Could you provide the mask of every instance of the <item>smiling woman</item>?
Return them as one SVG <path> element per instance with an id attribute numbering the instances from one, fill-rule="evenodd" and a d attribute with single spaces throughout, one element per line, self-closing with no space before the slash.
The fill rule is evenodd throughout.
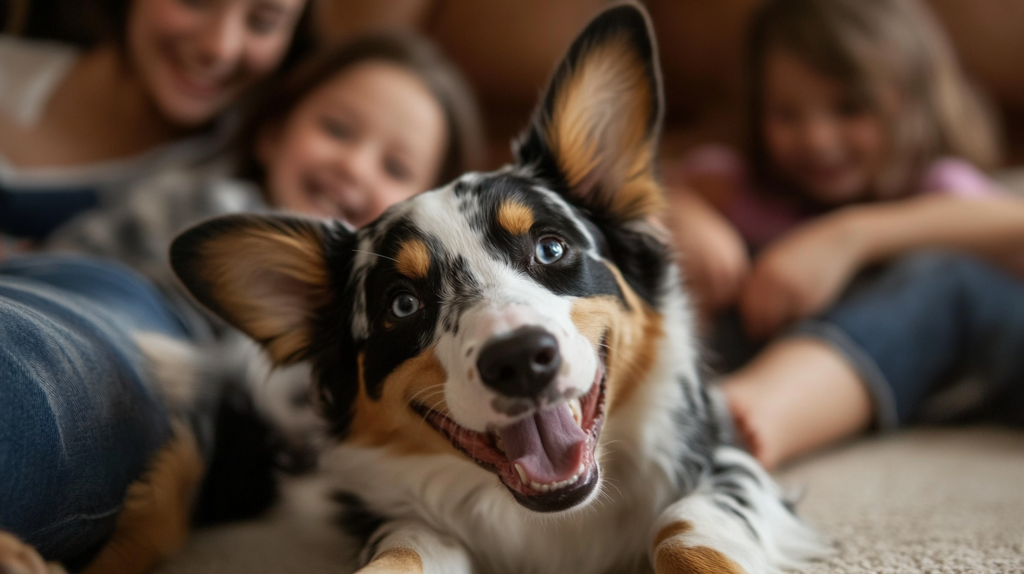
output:
<path id="1" fill-rule="evenodd" d="M 0 70 L 8 79 L 0 97 L 0 234 L 38 239 L 75 214 L 90 207 L 115 203 L 136 180 L 164 166 L 192 162 L 212 152 L 223 138 L 224 128 L 215 120 L 251 88 L 312 45 L 308 0 L 109 0 L 101 4 L 107 30 L 94 45 L 83 50 L 67 45 L 0 36 Z"/>
<path id="2" fill-rule="evenodd" d="M 164 119 L 184 127 L 200 125 L 208 121 L 244 91 L 272 71 L 286 55 L 293 30 L 304 8 L 305 0 L 136 0 L 125 4 L 127 9 L 124 41 L 128 56 L 136 68 L 136 83 L 146 90 Z"/>

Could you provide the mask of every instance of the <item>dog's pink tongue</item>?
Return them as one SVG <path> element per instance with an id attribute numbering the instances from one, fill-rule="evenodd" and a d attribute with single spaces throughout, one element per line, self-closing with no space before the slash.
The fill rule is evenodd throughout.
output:
<path id="1" fill-rule="evenodd" d="M 567 480 L 576 474 L 585 454 L 587 436 L 575 422 L 570 410 L 562 404 L 557 406 L 544 409 L 527 418 L 498 430 L 508 459 L 522 467 L 528 479 L 543 484 Z"/>

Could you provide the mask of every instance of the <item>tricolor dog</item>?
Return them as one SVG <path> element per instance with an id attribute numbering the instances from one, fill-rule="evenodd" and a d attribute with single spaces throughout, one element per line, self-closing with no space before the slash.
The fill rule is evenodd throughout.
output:
<path id="1" fill-rule="evenodd" d="M 659 69 L 650 25 L 640 7 L 625 5 L 606 10 L 589 25 L 561 63 L 516 150 L 517 162 L 492 173 L 475 173 L 391 207 L 379 220 L 355 232 L 339 223 L 284 216 L 236 216 L 208 221 L 179 236 L 172 248 L 172 264 L 184 283 L 201 302 L 261 343 L 279 365 L 308 360 L 313 366 L 317 399 L 336 441 L 328 463 L 350 515 L 366 537 L 360 572 L 456 573 L 773 572 L 797 566 L 827 551 L 818 537 L 792 515 L 775 484 L 751 457 L 728 443 L 728 423 L 699 380 L 690 316 L 671 253 L 655 222 L 662 205 L 654 161 L 662 109 Z"/>

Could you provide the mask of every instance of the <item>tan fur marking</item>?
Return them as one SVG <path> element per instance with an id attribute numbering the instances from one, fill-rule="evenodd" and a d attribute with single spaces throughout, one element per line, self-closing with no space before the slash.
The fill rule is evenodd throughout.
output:
<path id="1" fill-rule="evenodd" d="M 670 542 L 662 546 L 657 552 L 655 559 L 655 574 L 746 574 L 745 570 L 722 553 L 706 546 L 688 547 L 680 543 Z"/>
<path id="2" fill-rule="evenodd" d="M 357 359 L 360 388 L 354 407 L 353 421 L 350 430 L 349 440 L 356 444 L 391 448 L 395 453 L 412 454 L 454 452 L 454 448 L 446 439 L 432 429 L 409 405 L 410 401 L 415 400 L 441 412 L 448 412 L 443 396 L 443 386 L 448 376 L 431 348 L 399 365 L 383 382 L 381 399 L 377 400 L 371 399 L 366 393 L 362 353 Z"/>
<path id="3" fill-rule="evenodd" d="M 431 261 L 429 252 L 426 245 L 420 239 L 409 239 L 403 243 L 396 258 L 397 262 L 396 267 L 400 273 L 410 278 L 417 279 L 421 279 L 427 276 L 430 266 Z"/>
<path id="4" fill-rule="evenodd" d="M 497 219 L 500 226 L 513 235 L 524 235 L 528 233 L 534 224 L 534 214 L 530 208 L 517 201 L 504 201 L 498 210 Z"/>
<path id="5" fill-rule="evenodd" d="M 663 203 L 661 191 L 653 173 L 654 143 L 649 139 L 648 126 L 653 95 L 641 62 L 625 37 L 611 39 L 590 49 L 558 91 L 547 130 L 547 136 L 553 153 L 570 186 L 578 191 L 600 182 L 599 196 L 585 198 L 625 220 L 653 216 L 660 213 Z"/>
<path id="6" fill-rule="evenodd" d="M 607 345 L 608 393 L 609 409 L 622 402 L 627 401 L 637 386 L 643 383 L 655 360 L 658 349 L 656 343 L 662 336 L 662 318 L 631 290 L 616 267 L 606 263 L 615 276 L 617 282 L 629 305 L 629 312 L 615 296 L 601 296 L 576 299 L 569 314 L 571 319 L 581 334 L 597 346 L 603 333 L 608 333 Z"/>
<path id="7" fill-rule="evenodd" d="M 273 228 L 235 234 L 218 241 L 210 241 L 206 248 L 204 269 L 207 280 L 219 288 L 213 294 L 215 299 L 250 336 L 264 343 L 275 362 L 282 364 L 294 362 L 302 350 L 308 346 L 310 337 L 306 324 L 311 312 L 325 304 L 328 298 L 328 282 L 321 238 L 314 231 L 298 229 L 294 235 Z"/>
<path id="8" fill-rule="evenodd" d="M 93 562 L 84 570 L 84 574 L 106 574 L 115 572 L 123 574 L 143 574 L 182 547 L 187 537 L 193 498 L 204 472 L 204 463 L 192 432 L 183 424 L 175 422 L 173 436 L 157 455 L 145 475 L 130 485 L 112 537 Z"/>
<path id="9" fill-rule="evenodd" d="M 423 570 L 422 560 L 419 554 L 414 550 L 406 548 L 390 548 L 384 550 L 356 574 L 395 573 L 400 572 L 406 574 L 421 574 Z"/>
<path id="10" fill-rule="evenodd" d="M 678 535 L 685 534 L 693 529 L 692 523 L 685 521 L 678 521 L 670 524 L 662 528 L 657 534 L 654 542 L 652 546 L 652 552 L 656 552 L 658 547 L 665 541 Z"/>

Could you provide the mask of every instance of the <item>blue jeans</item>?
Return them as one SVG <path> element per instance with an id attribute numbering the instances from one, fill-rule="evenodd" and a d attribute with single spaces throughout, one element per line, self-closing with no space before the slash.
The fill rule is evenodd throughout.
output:
<path id="1" fill-rule="evenodd" d="M 132 338 L 132 332 L 149 331 L 186 339 L 185 327 L 146 280 L 123 266 L 86 258 L 33 255 L 0 263 L 0 499 L 0 529 L 10 531 L 36 547 L 45 558 L 63 562 L 73 569 L 86 563 L 110 537 L 128 485 L 141 476 L 148 462 L 170 436 L 168 416 L 157 391 L 150 387 L 140 353 Z"/>
<path id="2" fill-rule="evenodd" d="M 818 316 L 798 323 L 783 336 L 809 336 L 827 343 L 843 355 L 860 376 L 874 400 L 876 424 L 883 430 L 919 421 L 925 401 L 955 380 L 971 376 L 983 385 L 984 402 L 972 413 L 994 423 L 1024 426 L 1024 283 L 988 264 L 968 256 L 930 252 L 911 255 L 860 276 L 835 305 Z M 737 316 L 720 320 L 712 346 L 720 351 L 728 369 L 739 365 L 758 349 L 741 336 Z"/>

